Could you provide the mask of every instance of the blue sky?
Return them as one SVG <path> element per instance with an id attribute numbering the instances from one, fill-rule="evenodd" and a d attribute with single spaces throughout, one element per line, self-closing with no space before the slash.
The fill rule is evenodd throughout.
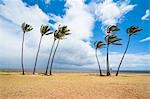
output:
<path id="1" fill-rule="evenodd" d="M 146 13 L 144 12 L 148 9 L 150 9 L 150 6 L 147 0 L 142 0 L 144 1 L 138 0 L 130 0 L 130 3 L 136 5 L 133 11 L 132 11 L 128 13 L 124 16 L 123 22 L 119 23 L 118 22 L 118 26 L 122 29 L 121 30 L 118 34 L 118 36 L 123 37 L 121 38 L 127 39 L 127 36 L 125 32 L 128 27 L 132 25 L 136 25 L 142 27 L 144 30 L 136 36 L 131 39 L 133 39 L 132 43 L 131 48 L 132 46 L 132 45 L 136 45 L 138 46 L 133 46 L 134 47 L 134 50 L 130 50 L 127 52 L 135 53 L 139 53 L 144 52 L 149 53 L 150 51 L 150 50 L 146 50 L 149 49 L 149 46 L 147 46 L 150 42 L 145 42 L 139 43 L 139 42 L 141 39 L 149 37 L 150 35 L 149 31 L 150 31 L 148 27 L 150 26 L 150 21 L 141 20 L 141 17 Z M 47 14 L 52 13 L 59 16 L 64 16 L 65 14 L 65 2 L 67 1 L 59 0 L 50 0 L 49 3 L 47 3 L 43 0 L 22 0 L 26 3 L 31 6 L 38 4 L 39 8 L 44 12 Z M 105 34 L 100 35 L 100 33 L 104 32 L 101 28 L 101 21 L 96 20 L 93 29 L 93 34 L 94 34 L 91 41 L 100 40 L 102 40 L 105 35 Z M 123 48 L 124 49 L 123 47 L 117 48 L 119 47 L 114 47 L 112 48 L 116 51 L 122 52 Z M 84 0 L 85 4 L 88 4 L 94 1 L 98 2 L 95 0 Z M 122 43 L 125 44 L 126 42 L 126 40 L 123 40 Z M 51 20 L 48 22 L 53 23 L 55 22 Z M 114 0 L 114 2 L 118 2 L 120 0 Z"/>
<path id="2" fill-rule="evenodd" d="M 38 30 L 41 24 L 47 24 L 51 25 L 53 29 L 57 28 L 58 24 L 64 24 L 71 28 L 72 35 L 68 37 L 68 39 L 63 41 L 58 51 L 55 62 L 54 67 L 61 68 L 82 68 L 97 69 L 97 65 L 95 59 L 94 53 L 93 42 L 97 40 L 101 40 L 104 41 L 105 31 L 105 27 L 113 24 L 117 24 L 121 30 L 116 34 L 123 39 L 121 42 L 124 46 L 111 46 L 110 51 L 111 66 L 115 69 L 125 48 L 128 37 L 126 33 L 126 29 L 132 25 L 140 26 L 144 30 L 132 38 L 129 49 L 124 61 L 122 69 L 150 70 L 150 59 L 150 24 L 150 2 L 147 0 L 99 0 L 84 0 L 86 1 L 78 0 L 65 0 L 67 1 L 59 0 L 11 0 L 13 1 L 5 0 L 0 0 L 0 47 L 1 45 L 0 54 L 0 68 L 20 68 L 20 47 L 22 36 L 20 25 L 24 21 L 34 26 L 35 28 L 33 32 L 27 34 L 25 44 L 26 48 L 25 56 L 26 68 L 32 68 L 34 62 L 35 55 L 40 34 Z M 38 68 L 45 68 L 45 64 L 47 63 L 47 59 L 53 36 L 45 37 L 43 42 L 39 60 L 38 64 Z M 102 68 L 105 69 L 105 57 L 106 49 L 99 50 L 99 56 L 101 60 Z"/>

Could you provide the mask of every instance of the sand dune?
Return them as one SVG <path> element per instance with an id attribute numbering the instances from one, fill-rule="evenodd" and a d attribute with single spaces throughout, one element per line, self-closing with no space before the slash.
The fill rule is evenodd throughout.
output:
<path id="1" fill-rule="evenodd" d="M 77 73 L 66 73 L 68 74 L 62 73 L 54 73 L 53 76 L 33 75 L 20 75 L 20 73 L 12 73 L 0 72 L 0 99 L 150 99 L 150 74 L 121 74 L 120 76 L 116 77 L 115 76 L 107 77 L 105 76 L 101 77 L 95 74 Z"/>

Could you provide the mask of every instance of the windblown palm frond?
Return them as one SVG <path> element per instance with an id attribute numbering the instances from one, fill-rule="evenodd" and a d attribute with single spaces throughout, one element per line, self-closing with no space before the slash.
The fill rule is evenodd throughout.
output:
<path id="1" fill-rule="evenodd" d="M 72 34 L 68 32 L 71 31 L 66 27 L 68 26 L 60 26 L 59 24 L 58 30 L 55 31 L 54 34 L 55 39 L 64 39 L 64 36 Z"/>
<path id="2" fill-rule="evenodd" d="M 43 35 L 48 35 L 54 33 L 52 32 L 48 32 L 50 31 L 50 27 L 47 25 L 41 25 L 40 31 L 43 37 Z"/>
<path id="3" fill-rule="evenodd" d="M 33 30 L 32 26 L 28 24 L 27 25 L 24 21 L 24 24 L 23 22 L 21 26 L 24 33 L 27 32 L 31 31 L 32 30 Z"/>
<path id="4" fill-rule="evenodd" d="M 123 39 L 119 38 L 115 35 L 107 35 L 105 38 L 105 40 L 108 45 L 110 44 L 119 45 L 123 45 L 119 43 L 117 43 Z"/>
<path id="5" fill-rule="evenodd" d="M 127 32 L 129 36 L 134 35 L 138 32 L 142 30 L 143 30 L 143 29 L 137 26 L 133 26 L 129 27 L 126 31 Z"/>
<path id="6" fill-rule="evenodd" d="M 101 41 L 97 41 L 93 43 L 95 44 L 94 45 L 96 49 L 98 48 L 102 48 L 107 44 L 105 44 Z"/>
<path id="7" fill-rule="evenodd" d="M 121 30 L 115 25 L 110 25 L 112 26 L 108 26 L 107 29 L 107 33 L 110 33 L 115 32 Z"/>

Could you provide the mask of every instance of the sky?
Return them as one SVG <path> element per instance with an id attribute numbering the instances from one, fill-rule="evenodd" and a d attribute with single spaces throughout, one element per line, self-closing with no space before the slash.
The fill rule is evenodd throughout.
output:
<path id="1" fill-rule="evenodd" d="M 115 34 L 122 39 L 121 44 L 122 42 L 123 46 L 117 46 L 111 45 L 109 51 L 110 55 L 110 67 L 114 70 L 116 69 L 119 63 L 126 46 L 128 37 L 126 30 L 129 26 L 135 25 L 144 29 L 136 35 L 131 37 L 131 42 L 129 48 L 122 65 L 121 70 L 150 70 L 150 0 L 64 0 L 4 0 L 0 0 L 0 68 L 16 68 L 21 69 L 21 64 L 20 59 L 21 53 L 22 31 L 20 26 L 24 22 L 28 23 L 34 27 L 33 31 L 26 33 L 25 38 L 24 59 L 25 69 L 33 69 L 35 58 L 40 37 L 40 33 L 39 29 L 42 24 L 51 26 L 51 30 L 56 30 L 59 24 L 66 25 L 71 31 L 71 35 L 67 36 L 67 39 L 61 41 L 57 51 L 55 59 L 53 68 L 62 69 L 93 69 L 98 70 L 98 66 L 96 62 L 95 53 L 95 49 L 93 45 L 94 42 L 99 40 L 104 41 L 106 27 L 110 25 L 116 25 L 121 29 Z M 51 48 L 53 39 L 53 35 L 48 36 L 44 36 L 42 42 L 38 61 L 37 65 L 37 69 L 42 69 L 46 68 L 49 52 Z M 98 49 L 99 61 L 100 59 L 102 69 L 106 69 L 106 48 Z"/>

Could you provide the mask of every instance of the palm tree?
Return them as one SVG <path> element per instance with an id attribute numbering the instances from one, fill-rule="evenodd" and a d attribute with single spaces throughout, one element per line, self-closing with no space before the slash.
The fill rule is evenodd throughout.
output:
<path id="1" fill-rule="evenodd" d="M 33 30 L 32 25 L 31 27 L 28 23 L 27 25 L 24 21 L 24 23 L 22 23 L 22 27 L 21 25 L 23 33 L 22 46 L 21 57 L 22 71 L 23 76 L 24 75 L 24 71 L 23 58 L 24 45 L 24 41 L 25 33 L 30 31 Z"/>
<path id="2" fill-rule="evenodd" d="M 43 36 L 46 35 L 52 34 L 54 32 L 48 32 L 50 31 L 50 27 L 47 25 L 41 25 L 40 31 L 41 33 L 41 35 L 39 43 L 37 52 L 35 62 L 33 73 L 33 76 L 35 74 L 36 64 L 37 64 L 38 56 L 40 49 L 40 47 L 42 39 Z"/>
<path id="3" fill-rule="evenodd" d="M 54 33 L 54 40 L 58 39 L 58 41 L 55 49 L 53 54 L 50 66 L 50 75 L 52 75 L 52 68 L 54 59 L 58 46 L 61 39 L 66 39 L 64 38 L 66 35 L 70 35 L 71 34 L 67 32 L 71 31 L 66 27 L 68 26 L 60 26 L 59 24 L 58 31 L 57 29 Z"/>
<path id="4" fill-rule="evenodd" d="M 128 28 L 126 32 L 127 32 L 128 36 L 128 41 L 126 47 L 126 48 L 120 62 L 117 70 L 116 76 L 118 76 L 119 70 L 124 58 L 126 53 L 129 46 L 130 40 L 132 35 L 136 35 L 136 33 L 142 30 L 142 29 L 136 26 L 132 26 Z"/>
<path id="5" fill-rule="evenodd" d="M 103 48 L 106 44 L 105 45 L 102 41 L 98 41 L 97 43 L 97 40 L 94 44 L 95 48 L 95 54 L 99 68 L 100 77 L 101 75 L 102 77 L 102 73 L 99 61 L 97 53 L 97 49 L 99 48 Z"/>
<path id="6" fill-rule="evenodd" d="M 121 40 L 121 39 L 114 35 L 113 33 L 120 30 L 117 26 L 113 25 L 111 27 L 110 25 L 107 29 L 107 34 L 105 38 L 106 43 L 107 47 L 107 53 L 106 60 L 107 72 L 107 76 L 110 76 L 109 61 L 109 45 L 111 44 L 118 45 L 122 45 L 118 43 L 117 42 Z"/>
<path id="7" fill-rule="evenodd" d="M 54 46 L 57 39 L 56 39 L 54 35 L 54 38 L 52 46 L 50 51 L 48 60 L 46 69 L 45 74 L 46 76 L 48 71 L 50 60 Z M 57 31 L 57 30 L 53 33 L 55 34 Z"/>

